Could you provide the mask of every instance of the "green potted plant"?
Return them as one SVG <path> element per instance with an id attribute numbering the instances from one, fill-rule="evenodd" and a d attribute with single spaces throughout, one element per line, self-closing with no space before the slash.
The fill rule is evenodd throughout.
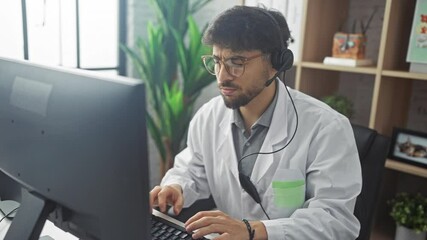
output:
<path id="1" fill-rule="evenodd" d="M 156 13 L 157 23 L 149 22 L 147 26 L 148 38 L 144 39 L 138 38 L 134 49 L 123 45 L 122 48 L 132 61 L 134 68 L 139 76 L 146 84 L 148 98 L 147 115 L 147 126 L 150 134 L 160 154 L 160 173 L 162 177 L 168 169 L 173 166 L 173 160 L 176 154 L 181 150 L 193 112 L 194 104 L 202 89 L 216 79 L 204 69 L 200 56 L 211 53 L 211 49 L 201 44 L 202 33 L 191 15 L 207 4 L 210 0 L 193 1 L 185 0 L 151 0 L 150 2 Z"/>
<path id="2" fill-rule="evenodd" d="M 390 216 L 393 218 L 397 225 L 395 239 L 398 240 L 408 239 L 413 240 L 426 240 L 427 224 L 427 198 L 418 193 L 419 194 L 411 194 L 402 192 L 397 194 L 397 195 L 387 203 L 391 206 Z"/>
<path id="3" fill-rule="evenodd" d="M 340 113 L 344 115 L 349 118 L 351 118 L 354 112 L 353 105 L 353 103 L 349 99 L 344 96 L 336 94 L 328 96 L 322 98 L 322 101 Z"/>

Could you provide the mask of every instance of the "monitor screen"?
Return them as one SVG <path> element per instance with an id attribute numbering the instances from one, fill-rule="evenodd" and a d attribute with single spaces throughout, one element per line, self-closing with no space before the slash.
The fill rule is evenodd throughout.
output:
<path id="1" fill-rule="evenodd" d="M 21 204 L 7 234 L 5 239 L 37 239 L 47 218 L 60 228 L 84 239 L 149 239 L 150 219 L 148 199 L 148 174 L 147 141 L 145 119 L 145 95 L 144 86 L 141 81 L 122 77 L 108 77 L 86 71 L 37 65 L 29 62 L 0 58 L 0 170 L 9 180 L 0 185 L 0 198 L 3 192 L 19 200 Z"/>

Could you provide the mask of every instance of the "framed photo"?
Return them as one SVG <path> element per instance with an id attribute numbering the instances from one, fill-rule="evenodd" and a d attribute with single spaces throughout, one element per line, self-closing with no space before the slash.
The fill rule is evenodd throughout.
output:
<path id="1" fill-rule="evenodd" d="M 389 154 L 389 158 L 397 160 L 414 165 L 422 167 L 427 168 L 427 133 L 418 132 L 410 130 L 398 128 L 394 128 L 392 137 L 391 141 L 391 145 Z"/>

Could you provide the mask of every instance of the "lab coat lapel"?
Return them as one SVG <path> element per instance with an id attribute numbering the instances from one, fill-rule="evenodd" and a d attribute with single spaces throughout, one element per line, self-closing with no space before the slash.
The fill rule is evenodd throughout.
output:
<path id="1" fill-rule="evenodd" d="M 261 152 L 266 153 L 274 151 L 284 146 L 286 140 L 288 135 L 287 129 L 288 123 L 287 111 L 288 107 L 287 101 L 288 97 L 284 84 L 278 82 L 279 91 L 278 92 L 279 96 L 275 107 L 272 119 L 269 130 L 266 136 L 261 148 Z M 259 154 L 256 161 L 251 177 L 251 179 L 254 183 L 258 183 L 266 173 L 273 163 L 276 158 L 277 161 L 280 153 L 268 154 Z"/>
<path id="2" fill-rule="evenodd" d="M 233 175 L 238 182 L 239 180 L 239 176 L 238 172 L 237 159 L 234 145 L 232 132 L 231 127 L 231 120 L 232 112 L 231 110 L 227 110 L 225 115 L 222 120 L 219 126 L 220 127 L 220 131 L 218 143 L 219 143 L 218 147 L 216 151 L 221 162 L 226 165 Z"/>

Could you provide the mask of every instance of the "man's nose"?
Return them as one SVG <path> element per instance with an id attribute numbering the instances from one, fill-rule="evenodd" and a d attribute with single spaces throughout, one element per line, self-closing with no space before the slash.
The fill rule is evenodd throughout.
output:
<path id="1" fill-rule="evenodd" d="M 224 65 L 221 65 L 220 69 L 216 76 L 217 76 L 218 83 L 219 82 L 230 81 L 234 79 L 235 78 L 231 75 L 229 73 Z"/>

